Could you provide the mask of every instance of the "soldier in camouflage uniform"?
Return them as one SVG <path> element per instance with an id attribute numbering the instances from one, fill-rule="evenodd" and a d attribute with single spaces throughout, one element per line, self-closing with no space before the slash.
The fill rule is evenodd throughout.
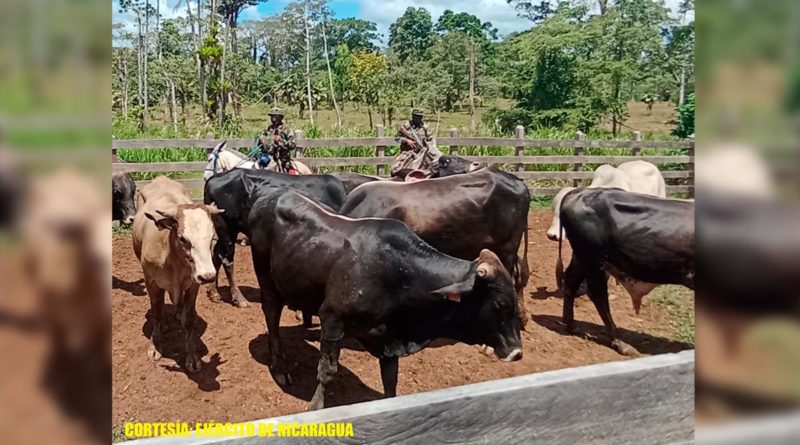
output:
<path id="1" fill-rule="evenodd" d="M 291 151 L 296 149 L 296 145 L 293 132 L 284 122 L 284 112 L 279 108 L 273 108 L 268 114 L 271 119 L 270 125 L 264 129 L 263 134 L 259 139 L 258 143 L 262 150 L 278 163 L 277 171 L 292 174 L 297 174 L 296 170 L 291 160 Z"/>
<path id="2" fill-rule="evenodd" d="M 430 171 L 431 164 L 442 155 L 435 146 L 433 139 L 427 127 L 423 121 L 424 111 L 415 107 L 412 111 L 410 120 L 406 122 L 399 128 L 395 138 L 400 144 L 400 152 L 392 166 L 391 173 L 392 176 L 403 176 L 412 170 L 419 169 L 425 171 Z"/>

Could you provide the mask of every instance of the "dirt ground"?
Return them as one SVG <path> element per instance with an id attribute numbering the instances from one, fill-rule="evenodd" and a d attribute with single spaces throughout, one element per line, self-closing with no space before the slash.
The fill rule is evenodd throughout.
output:
<path id="1" fill-rule="evenodd" d="M 244 309 L 210 301 L 202 288 L 197 305 L 203 368 L 198 374 L 188 375 L 176 362 L 182 349 L 182 336 L 171 304 L 166 305 L 167 328 L 164 358 L 154 363 L 146 355 L 150 325 L 146 320 L 150 304 L 143 284 L 141 268 L 133 253 L 129 233 L 115 236 L 113 247 L 113 422 L 116 428 L 128 421 L 243 421 L 304 411 L 316 388 L 316 370 L 318 359 L 318 325 L 306 331 L 291 311 L 283 311 L 281 333 L 294 381 L 289 387 L 278 387 L 266 367 L 267 349 L 266 326 L 259 302 L 259 292 L 248 247 L 237 246 L 236 269 L 241 288 L 247 298 L 256 303 Z M 592 303 L 585 296 L 576 300 L 576 336 L 566 336 L 560 322 L 563 301 L 555 292 L 554 266 L 557 256 L 557 244 L 546 239 L 545 232 L 550 223 L 551 212 L 532 209 L 529 218 L 529 241 L 528 258 L 532 273 L 525 295 L 527 309 L 531 317 L 523 337 L 524 358 L 519 362 L 505 363 L 483 354 L 474 346 L 438 343 L 416 354 L 400 360 L 398 395 L 402 395 L 549 370 L 626 359 L 600 343 L 597 337 L 602 331 L 602 323 Z M 646 298 L 640 316 L 636 318 L 627 295 L 618 288 L 611 297 L 612 313 L 620 331 L 620 338 L 644 354 L 659 354 L 689 349 L 693 346 L 677 339 L 674 317 L 670 311 Z M 378 361 L 353 342 L 341 354 L 339 372 L 325 401 L 332 406 L 378 399 L 382 394 Z"/>

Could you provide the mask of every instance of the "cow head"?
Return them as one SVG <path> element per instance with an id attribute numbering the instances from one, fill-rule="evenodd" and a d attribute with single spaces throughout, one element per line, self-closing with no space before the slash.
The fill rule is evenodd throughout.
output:
<path id="1" fill-rule="evenodd" d="M 476 162 L 472 162 L 466 159 L 453 155 L 442 155 L 431 165 L 432 177 L 444 177 L 459 174 L 465 174 L 479 169 L 483 167 L 483 165 Z"/>
<path id="2" fill-rule="evenodd" d="M 575 187 L 565 187 L 558 192 L 554 197 L 552 202 L 553 216 L 551 224 L 546 233 L 548 239 L 555 241 L 559 241 L 564 234 L 564 230 L 560 228 L 560 214 L 561 202 L 566 194 L 575 189 Z"/>
<path id="3" fill-rule="evenodd" d="M 216 276 L 216 269 L 213 264 L 212 257 L 212 242 L 215 232 L 211 216 L 223 212 L 214 205 L 194 204 L 183 204 L 178 206 L 174 213 L 156 210 L 154 214 L 146 212 L 146 217 L 152 220 L 158 229 L 170 231 L 170 248 L 191 268 L 193 279 L 200 284 L 211 282 Z"/>
<path id="4" fill-rule="evenodd" d="M 516 294 L 512 278 L 497 256 L 485 248 L 476 260 L 469 276 L 462 281 L 434 291 L 459 306 L 460 319 L 469 331 L 465 334 L 468 342 L 481 343 L 492 346 L 496 354 L 502 361 L 514 361 L 522 358 L 520 334 L 520 322 L 518 311 Z"/>
<path id="5" fill-rule="evenodd" d="M 132 178 L 129 174 L 112 175 L 112 206 L 113 220 L 117 220 L 126 225 L 132 224 L 135 214 L 136 209 L 134 201 L 134 197 L 136 190 L 136 185 Z"/>

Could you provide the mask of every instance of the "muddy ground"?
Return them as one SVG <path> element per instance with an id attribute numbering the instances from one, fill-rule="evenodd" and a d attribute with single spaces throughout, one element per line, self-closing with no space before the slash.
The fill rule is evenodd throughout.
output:
<path id="1" fill-rule="evenodd" d="M 209 300 L 203 288 L 198 298 L 197 307 L 203 367 L 198 374 L 188 375 L 177 362 L 182 349 L 182 336 L 171 305 L 167 304 L 165 311 L 168 329 L 165 339 L 164 358 L 154 363 L 147 356 L 150 323 L 146 322 L 150 304 L 143 284 L 141 268 L 132 251 L 130 234 L 115 235 L 113 250 L 113 424 L 118 427 L 127 421 L 243 421 L 304 411 L 316 387 L 316 370 L 318 359 L 318 326 L 306 331 L 292 312 L 284 311 L 281 322 L 284 347 L 292 369 L 293 385 L 281 388 L 272 378 L 266 365 L 267 353 L 266 326 L 259 302 L 259 293 L 248 247 L 237 247 L 236 269 L 243 294 L 254 303 L 244 310 Z M 551 216 L 550 211 L 532 210 L 529 217 L 529 259 L 531 277 L 525 292 L 525 303 L 531 318 L 523 335 L 524 359 L 513 363 L 503 363 L 478 351 L 473 345 L 439 343 L 400 361 L 398 396 L 442 388 L 556 369 L 626 359 L 602 344 L 597 337 L 602 331 L 602 322 L 587 297 L 577 299 L 575 312 L 577 336 L 566 335 L 560 323 L 562 300 L 555 292 L 554 266 L 557 256 L 557 244 L 546 239 L 545 235 Z M 689 291 L 669 289 L 668 305 L 646 297 L 640 316 L 636 318 L 627 294 L 617 288 L 611 302 L 612 313 L 620 331 L 620 338 L 644 354 L 660 354 L 688 349 L 693 346 L 677 338 L 685 338 L 686 321 L 675 316 L 682 308 L 691 313 L 692 300 Z M 378 361 L 351 341 L 341 354 L 339 372 L 326 401 L 331 406 L 374 400 L 383 396 Z"/>

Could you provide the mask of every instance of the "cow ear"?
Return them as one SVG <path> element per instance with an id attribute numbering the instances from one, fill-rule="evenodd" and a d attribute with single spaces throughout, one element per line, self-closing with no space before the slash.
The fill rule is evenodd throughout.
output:
<path id="1" fill-rule="evenodd" d="M 162 212 L 157 210 L 158 215 L 154 215 L 149 212 L 145 212 L 145 216 L 154 222 L 156 226 L 159 230 L 176 230 L 178 226 L 177 220 L 174 216 L 170 216 Z"/>
<path id="2" fill-rule="evenodd" d="M 492 252 L 487 249 L 483 249 L 477 259 L 476 274 L 480 279 L 489 280 L 493 280 L 496 276 L 499 268 L 503 267 L 503 266 L 498 257 Z"/>
<path id="3" fill-rule="evenodd" d="M 432 293 L 439 294 L 444 298 L 456 302 L 460 302 L 461 300 L 462 294 L 470 292 L 474 288 L 475 280 L 475 275 L 472 275 L 464 281 L 454 283 L 433 291 Z"/>

